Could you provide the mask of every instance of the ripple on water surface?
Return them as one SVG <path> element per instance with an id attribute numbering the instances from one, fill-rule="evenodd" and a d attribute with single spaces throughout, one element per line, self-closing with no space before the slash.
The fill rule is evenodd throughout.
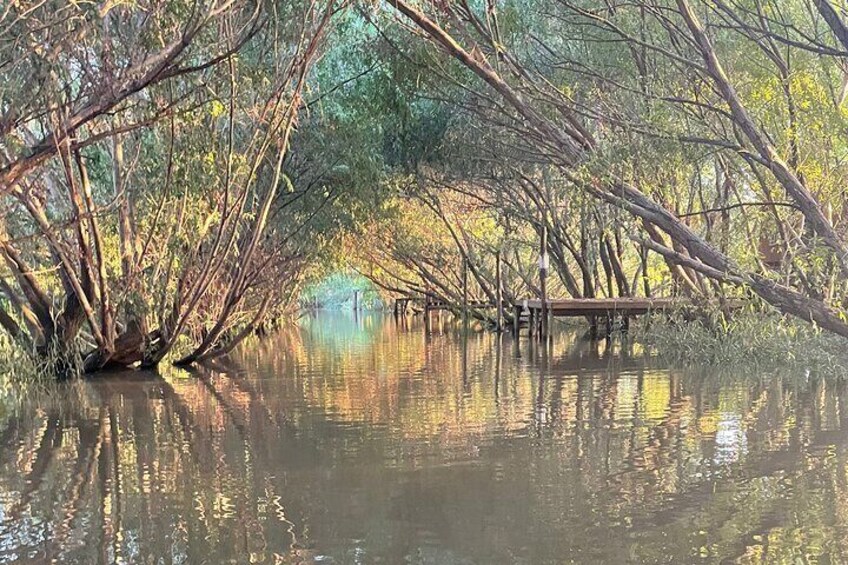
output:
<path id="1" fill-rule="evenodd" d="M 377 315 L 322 314 L 264 341 L 248 344 L 224 362 L 195 370 L 115 375 L 0 405 L 0 562 L 359 563 L 764 562 L 848 562 L 847 402 L 847 385 L 807 376 L 665 369 L 636 344 L 583 341 L 576 332 L 560 331 L 547 348 L 485 333 L 460 334 L 442 323 L 428 336 L 417 322 L 399 324 Z"/>

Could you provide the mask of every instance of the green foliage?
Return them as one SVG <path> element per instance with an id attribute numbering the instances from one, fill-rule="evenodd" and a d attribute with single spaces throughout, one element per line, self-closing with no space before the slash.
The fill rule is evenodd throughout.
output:
<path id="1" fill-rule="evenodd" d="M 848 372 L 848 360 L 843 339 L 787 317 L 760 311 L 744 311 L 727 318 L 719 314 L 695 320 L 678 316 L 657 315 L 640 319 L 633 329 L 635 339 L 650 348 L 666 361 L 681 367 L 700 366 L 720 368 L 728 366 L 756 368 L 758 372 L 790 367 L 829 377 L 842 377 Z"/>
<path id="2" fill-rule="evenodd" d="M 193 73 L 175 73 L 79 128 L 79 139 L 103 135 L 83 148 L 105 249 L 99 258 L 120 310 L 166 317 L 159 298 L 174 295 L 219 244 L 217 228 L 236 207 L 240 215 L 226 238 L 237 262 L 263 195 L 277 190 L 263 238 L 264 251 L 278 250 L 298 265 L 290 293 L 334 308 L 348 304 L 353 289 L 377 293 L 348 270 L 352 265 L 394 293 L 420 294 L 432 290 L 457 297 L 465 262 L 472 264 L 472 294 L 481 299 L 491 297 L 498 250 L 507 263 L 503 282 L 510 299 L 536 295 L 536 261 L 544 221 L 555 273 L 548 281 L 549 296 L 640 294 L 714 294 L 708 280 L 676 269 L 658 255 L 641 256 L 647 225 L 585 188 L 614 186 L 613 179 L 631 184 L 728 258 L 734 270 L 758 274 L 838 309 L 845 304 L 845 288 L 832 253 L 810 230 L 784 189 L 743 134 L 703 65 L 677 8 L 646 9 L 647 3 L 548 2 L 515 0 L 417 3 L 478 60 L 482 59 L 554 129 L 584 129 L 594 148 L 566 164 L 559 146 L 466 67 L 412 32 L 391 5 L 366 2 L 336 12 L 315 63 L 307 72 L 290 149 L 284 154 L 282 181 L 274 173 L 283 134 L 276 129 L 268 152 L 256 152 L 257 132 L 270 131 L 267 102 L 282 78 L 312 15 L 300 2 L 262 2 L 268 20 L 239 51 Z M 727 7 L 692 1 L 743 104 L 778 155 L 804 183 L 837 229 L 844 231 L 848 111 L 839 96 L 845 72 L 840 58 L 800 47 L 813 38 L 832 50 L 837 45 L 815 13 L 801 2 L 743 2 Z M 120 22 L 120 10 L 141 10 L 131 3 L 105 15 L 86 4 L 69 6 L 68 35 L 47 51 L 37 45 L 63 16 L 33 5 L 49 25 L 17 16 L 0 39 L 35 36 L 32 42 L 5 41 L 9 80 L 0 87 L 0 108 L 20 108 L 20 115 L 2 113 L 16 131 L 1 140 L 11 157 L 28 155 L 28 143 L 50 125 L 44 116 L 70 110 L 99 95 L 98 74 L 75 70 L 118 68 L 180 32 L 191 2 L 153 3 L 159 19 Z M 23 202 L 7 192 L 4 234 L 13 239 L 52 298 L 64 292 L 48 245 Z M 62 189 L 65 174 L 56 158 L 28 178 L 27 197 L 41 204 L 61 243 L 74 241 L 75 206 Z M 153 249 L 129 285 L 122 281 L 121 230 L 114 213 L 127 193 L 138 247 Z M 243 23 L 253 9 L 245 4 L 231 14 L 226 26 L 204 26 L 179 65 L 204 60 L 235 40 L 218 36 Z M 126 173 L 122 187 L 113 186 L 114 151 L 106 130 L 133 122 L 147 124 L 123 135 Z M 759 347 L 749 338 L 712 343 L 719 358 Z M 760 25 L 763 16 L 785 37 L 778 50 L 750 31 Z M 649 234 L 682 253 L 689 242 L 671 241 L 667 230 Z M 761 243 L 782 253 L 778 266 L 765 265 Z M 198 309 L 195 330 L 214 321 L 211 307 Z M 701 328 L 734 336 L 736 323 Z M 803 342 L 806 338 L 789 325 L 776 333 Z M 613 286 L 610 252 L 621 270 Z M 210 284 L 204 287 L 217 298 L 228 293 Z M 701 325 L 680 325 L 680 332 L 698 332 Z M 263 273 L 262 284 L 278 275 Z M 229 264 L 219 272 L 238 272 Z"/>

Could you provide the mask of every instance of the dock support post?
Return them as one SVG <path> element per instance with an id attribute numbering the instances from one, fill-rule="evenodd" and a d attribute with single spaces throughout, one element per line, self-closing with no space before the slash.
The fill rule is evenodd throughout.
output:
<path id="1" fill-rule="evenodd" d="M 516 339 L 520 336 L 520 329 L 522 309 L 520 304 L 513 304 L 513 315 L 514 313 L 513 323 L 514 335 Z"/>
<path id="2" fill-rule="evenodd" d="M 541 306 L 539 314 L 541 316 L 540 325 L 539 337 L 544 339 L 548 334 L 548 316 L 547 293 L 547 277 L 548 265 L 547 242 L 547 222 L 544 212 L 542 216 L 539 267 L 541 298 Z"/>
<path id="3" fill-rule="evenodd" d="M 425 329 L 425 333 L 429 334 L 431 330 L 431 310 L 430 306 L 431 298 L 429 292 L 425 293 L 424 307 Z"/>
<path id="4" fill-rule="evenodd" d="M 468 262 L 466 258 L 463 258 L 462 267 L 462 290 L 463 294 L 462 297 L 463 302 L 462 307 L 463 324 L 468 324 Z"/>
<path id="5" fill-rule="evenodd" d="M 532 339 L 536 334 L 536 326 L 538 318 L 537 315 L 537 308 L 529 308 L 528 327 L 528 334 Z"/>
<path id="6" fill-rule="evenodd" d="M 499 249 L 496 253 L 496 303 L 497 310 L 496 319 L 496 328 L 499 333 L 504 330 L 503 287 L 502 280 L 501 253 Z"/>
<path id="7" fill-rule="evenodd" d="M 589 335 L 591 340 L 597 339 L 598 335 L 598 328 L 597 317 L 593 315 L 589 317 L 589 323 L 590 327 L 589 331 Z"/>

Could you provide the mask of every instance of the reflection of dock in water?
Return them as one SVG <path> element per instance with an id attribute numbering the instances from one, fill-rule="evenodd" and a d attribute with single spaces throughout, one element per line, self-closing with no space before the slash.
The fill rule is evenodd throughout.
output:
<path id="1" fill-rule="evenodd" d="M 662 368 L 657 358 L 643 348 L 637 346 L 625 336 L 614 339 L 597 340 L 578 337 L 576 333 L 561 333 L 547 342 L 529 342 L 523 343 L 513 339 L 512 346 L 517 356 L 526 358 L 536 365 L 548 376 L 572 376 L 611 373 L 629 373 Z M 565 336 L 571 339 L 559 339 Z"/>
<path id="2" fill-rule="evenodd" d="M 13 550 L 34 560 L 109 562 L 115 555 L 129 562 L 176 549 L 176 556 L 192 563 L 214 554 L 219 561 L 281 554 L 291 562 L 309 561 L 323 551 L 335 558 L 339 539 L 382 540 L 388 530 L 399 540 L 383 554 L 385 562 L 402 562 L 417 532 L 433 532 L 466 545 L 486 545 L 497 556 L 526 542 L 527 531 L 541 532 L 536 557 L 554 562 L 559 556 L 590 559 L 612 533 L 667 552 L 667 560 L 687 561 L 690 537 L 704 530 L 705 543 L 734 558 L 745 554 L 754 535 L 764 537 L 792 522 L 781 510 L 794 493 L 823 492 L 819 506 L 793 498 L 792 512 L 812 524 L 833 520 L 848 498 L 842 471 L 848 464 L 848 385 L 818 380 L 774 377 L 724 379 L 659 368 L 653 357 L 625 340 L 587 341 L 563 333 L 546 343 L 525 343 L 511 356 L 515 341 L 508 336 L 444 334 L 424 335 L 374 325 L 373 340 L 348 347 L 319 332 L 275 342 L 191 374 L 161 376 L 139 373 L 81 384 L 75 402 L 34 402 L 0 423 L 3 455 L 0 459 L 0 540 L 17 539 Z M 0 562 L 12 552 L 0 544 Z"/>

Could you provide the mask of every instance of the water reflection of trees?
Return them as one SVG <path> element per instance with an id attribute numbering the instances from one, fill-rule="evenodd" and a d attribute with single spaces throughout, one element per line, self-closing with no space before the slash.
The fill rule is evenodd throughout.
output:
<path id="1" fill-rule="evenodd" d="M 564 332 L 549 345 L 516 348 L 510 339 L 481 333 L 463 337 L 447 329 L 425 336 L 417 327 L 399 329 L 378 319 L 350 321 L 365 326 L 361 334 L 342 328 L 284 332 L 221 364 L 194 372 L 95 381 L 21 404 L 0 426 L 0 561 L 35 559 L 85 562 L 140 561 L 159 555 L 177 563 L 236 560 L 298 562 L 325 553 L 344 561 L 357 551 L 395 563 L 430 545 L 438 560 L 592 560 L 691 561 L 697 557 L 774 561 L 821 554 L 839 562 L 848 558 L 844 533 L 848 524 L 846 386 L 837 382 L 776 375 L 720 375 L 662 370 L 637 347 L 624 343 L 590 344 Z"/>
<path id="2" fill-rule="evenodd" d="M 845 463 L 845 388 L 840 384 L 793 375 L 742 375 L 662 370 L 635 345 L 617 342 L 588 344 L 569 334 L 559 335 L 550 347 L 523 345 L 517 356 L 510 339 L 475 334 L 466 341 L 451 333 L 431 335 L 427 349 L 423 333 L 396 343 L 391 325 L 367 347 L 328 353 L 308 342 L 263 352 L 262 363 L 268 373 L 280 362 L 274 354 L 285 356 L 289 364 L 283 371 L 300 391 L 306 410 L 318 410 L 342 427 L 387 426 L 383 457 L 425 465 L 428 458 L 499 459 L 517 480 L 494 491 L 480 491 L 492 481 L 461 483 L 460 491 L 503 503 L 500 516 L 521 515 L 516 523 L 567 524 L 583 513 L 596 521 L 550 545 L 607 554 L 609 546 L 593 547 L 586 540 L 606 539 L 609 528 L 635 540 L 626 548 L 647 561 L 673 555 L 684 561 L 696 556 L 796 555 L 832 551 L 845 557 L 845 546 L 832 534 L 846 525 L 839 503 L 847 493 L 838 469 Z M 539 488 L 523 505 L 503 496 L 503 491 L 527 492 L 526 481 Z M 503 530 L 503 538 L 520 544 L 527 527 Z M 816 545 L 827 539 L 827 549 Z"/>
<path id="3" fill-rule="evenodd" d="M 282 430 L 275 421 L 262 428 L 251 421 L 252 401 L 230 378 L 223 384 L 205 374 L 196 379 L 140 374 L 133 377 L 92 382 L 80 388 L 74 401 L 51 399 L 23 404 L 16 419 L 6 424 L 16 430 L 5 437 L 4 457 L 0 466 L 0 486 L 3 511 L 0 523 L 0 562 L 14 559 L 71 562 L 148 562 L 153 556 L 171 562 L 193 563 L 273 559 L 275 553 L 296 561 L 304 554 L 302 535 L 286 517 L 276 486 L 267 474 L 269 466 L 256 469 L 254 443 L 261 444 L 262 434 Z"/>

